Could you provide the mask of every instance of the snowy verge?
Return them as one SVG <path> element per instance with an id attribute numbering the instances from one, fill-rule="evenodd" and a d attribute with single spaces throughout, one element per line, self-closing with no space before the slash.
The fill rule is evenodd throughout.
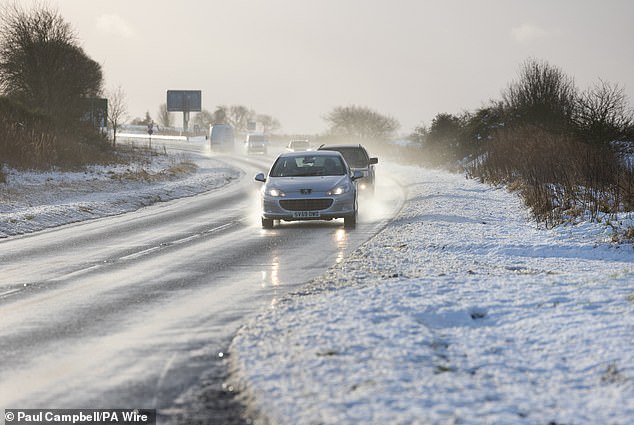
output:
<path id="1" fill-rule="evenodd" d="M 408 181 L 409 200 L 399 216 L 370 241 L 318 279 L 244 325 L 232 342 L 231 355 L 234 381 L 261 423 L 290 424 L 356 424 L 360 423 L 427 424 L 629 424 L 634 416 L 634 251 L 630 244 L 612 244 L 613 228 L 599 223 L 543 229 L 531 222 L 518 196 L 446 172 L 412 168 L 399 168 L 402 181 Z"/>
<path id="2" fill-rule="evenodd" d="M 0 183 L 0 238 L 33 232 L 65 224 L 129 212 L 155 203 L 194 195 L 224 186 L 232 180 L 240 177 L 240 172 L 217 160 L 193 153 L 187 155 L 170 153 L 139 156 L 126 163 L 103 166 L 90 166 L 80 171 L 70 172 L 51 171 L 47 172 L 3 170 L 6 175 L 6 183 Z"/>

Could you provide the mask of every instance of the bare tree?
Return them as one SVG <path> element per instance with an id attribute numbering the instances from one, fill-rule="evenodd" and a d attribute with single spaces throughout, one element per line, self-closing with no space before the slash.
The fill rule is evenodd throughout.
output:
<path id="1" fill-rule="evenodd" d="M 634 124 L 633 112 L 629 105 L 628 98 L 622 87 L 600 80 L 600 82 L 594 85 L 579 95 L 576 99 L 576 105 L 573 120 L 581 137 L 587 141 L 598 144 L 611 142 L 626 135 Z"/>
<path id="2" fill-rule="evenodd" d="M 240 105 L 233 105 L 228 108 L 228 112 L 227 119 L 234 128 L 236 132 L 247 132 L 249 122 L 253 121 L 255 116 L 255 111 L 251 110 L 244 106 Z"/>
<path id="3" fill-rule="evenodd" d="M 168 104 L 164 103 L 159 106 L 158 119 L 159 123 L 162 127 L 167 128 L 172 127 L 172 117 L 171 113 L 167 110 L 167 105 Z"/>
<path id="4" fill-rule="evenodd" d="M 241 105 L 233 105 L 229 106 L 223 105 L 219 105 L 213 113 L 212 124 L 228 124 L 232 126 L 237 133 L 244 133 L 248 131 L 250 123 L 257 121 L 261 123 L 263 127 L 263 131 L 269 133 L 280 129 L 281 127 L 278 120 L 269 115 L 263 114 L 258 114 L 253 110 Z"/>
<path id="5" fill-rule="evenodd" d="M 328 123 L 330 127 L 329 131 L 334 135 L 342 135 L 348 137 L 352 137 L 364 140 L 386 140 L 393 136 L 400 126 L 397 120 L 391 117 L 383 115 L 368 108 L 353 105 L 345 107 L 337 107 L 325 116 L 324 120 Z"/>
<path id="6" fill-rule="evenodd" d="M 102 75 L 101 66 L 87 56 L 79 45 L 75 35 L 69 24 L 65 22 L 59 13 L 44 6 L 40 6 L 32 11 L 26 11 L 15 3 L 0 9 L 0 91 L 6 95 L 23 103 L 31 108 L 67 122 L 76 122 L 83 111 L 82 98 L 96 97 L 100 94 L 102 87 Z"/>
<path id="7" fill-rule="evenodd" d="M 263 131 L 265 134 L 269 134 L 273 133 L 281 128 L 280 122 L 275 118 L 269 115 L 264 114 L 260 114 L 256 116 L 256 121 L 260 123 L 263 127 Z"/>
<path id="8" fill-rule="evenodd" d="M 116 146 L 117 131 L 127 119 L 127 112 L 126 95 L 121 86 L 119 86 L 111 91 L 107 91 L 108 105 L 108 121 L 113 131 L 113 146 Z"/>
<path id="9" fill-rule="evenodd" d="M 521 67 L 519 79 L 511 83 L 502 94 L 504 106 L 508 113 L 510 123 L 518 125 L 536 125 L 550 130 L 565 131 L 569 128 L 575 104 L 576 88 L 573 80 L 560 69 L 551 65 L 546 62 L 533 59 L 529 59 Z"/>
<path id="10" fill-rule="evenodd" d="M 210 125 L 214 123 L 214 114 L 205 109 L 201 111 L 194 116 L 193 121 L 194 126 L 197 126 L 201 129 L 205 129 L 205 131 L 208 131 Z"/>
<path id="11" fill-rule="evenodd" d="M 226 124 L 227 116 L 227 107 L 222 105 L 221 105 L 216 108 L 216 109 L 213 114 L 213 124 Z"/>

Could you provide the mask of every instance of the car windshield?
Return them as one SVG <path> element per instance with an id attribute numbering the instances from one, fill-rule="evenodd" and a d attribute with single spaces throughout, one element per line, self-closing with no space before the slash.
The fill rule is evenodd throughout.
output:
<path id="1" fill-rule="evenodd" d="M 248 141 L 251 142 L 266 142 L 267 140 L 266 136 L 262 135 L 249 135 L 248 137 Z"/>
<path id="2" fill-rule="evenodd" d="M 344 175 L 346 171 L 345 165 L 339 156 L 311 155 L 302 156 L 280 157 L 275 163 L 270 173 L 270 177 L 294 177 L 317 176 L 323 176 Z"/>
<path id="3" fill-rule="evenodd" d="M 213 128 L 212 126 L 211 137 L 214 138 L 220 138 L 218 139 L 231 137 L 232 133 L 232 129 L 230 127 L 218 126 L 214 126 Z"/>
<path id="4" fill-rule="evenodd" d="M 369 163 L 369 159 L 367 155 L 363 149 L 355 147 L 351 147 L 349 148 L 326 148 L 326 149 L 340 152 L 350 167 L 357 168 L 363 168 L 368 167 Z"/>

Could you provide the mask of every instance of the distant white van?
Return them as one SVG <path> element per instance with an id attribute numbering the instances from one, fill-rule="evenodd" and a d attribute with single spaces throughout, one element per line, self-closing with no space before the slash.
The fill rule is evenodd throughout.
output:
<path id="1" fill-rule="evenodd" d="M 228 124 L 216 124 L 210 125 L 209 136 L 209 144 L 212 151 L 234 152 L 235 136 L 233 127 Z"/>
<path id="2" fill-rule="evenodd" d="M 244 143 L 247 154 L 256 153 L 267 154 L 268 142 L 268 137 L 264 134 L 251 133 L 247 135 Z"/>

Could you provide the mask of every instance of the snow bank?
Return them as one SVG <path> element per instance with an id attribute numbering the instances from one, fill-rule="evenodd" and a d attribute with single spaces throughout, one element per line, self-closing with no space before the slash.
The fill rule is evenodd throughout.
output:
<path id="1" fill-rule="evenodd" d="M 92 166 L 78 172 L 45 172 L 5 170 L 7 183 L 0 184 L 0 238 L 37 231 L 65 224 L 128 212 L 159 202 L 198 194 L 224 185 L 240 176 L 240 172 L 215 159 L 193 154 L 188 157 L 171 155 L 155 155 L 125 164 L 104 166 Z"/>
<path id="2" fill-rule="evenodd" d="M 231 349 L 235 381 L 263 422 L 282 424 L 356 424 L 360 423 L 437 424 L 630 424 L 634 415 L 634 254 L 632 246 L 611 244 L 613 229 L 604 225 L 563 226 L 552 230 L 539 229 L 515 195 L 444 172 L 400 167 L 401 179 L 407 184 L 410 200 L 401 213 L 385 230 L 300 293 L 291 295 L 247 324 L 234 339 Z"/>

